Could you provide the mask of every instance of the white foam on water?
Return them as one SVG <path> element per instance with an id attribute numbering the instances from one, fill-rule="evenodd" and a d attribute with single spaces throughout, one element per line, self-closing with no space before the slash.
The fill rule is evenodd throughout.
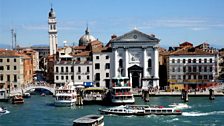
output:
<path id="1" fill-rule="evenodd" d="M 207 113 L 199 112 L 183 112 L 182 115 L 185 116 L 204 116 L 213 115 L 217 115 L 224 114 L 224 111 L 215 111 L 211 112 L 205 112 Z"/>
<path id="2" fill-rule="evenodd" d="M 168 106 L 172 107 L 176 109 L 187 109 L 192 107 L 184 103 L 174 103 Z"/>

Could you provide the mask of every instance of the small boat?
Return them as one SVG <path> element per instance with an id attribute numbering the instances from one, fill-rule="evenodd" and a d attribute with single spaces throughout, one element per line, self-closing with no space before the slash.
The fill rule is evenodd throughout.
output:
<path id="1" fill-rule="evenodd" d="M 152 106 L 152 107 L 148 105 L 123 105 L 115 107 L 114 107 L 102 110 L 100 108 L 99 110 L 101 114 L 108 114 L 125 115 L 135 115 L 139 116 L 150 115 L 181 115 L 182 113 L 181 111 L 174 108 L 168 108 L 161 106 Z"/>
<path id="2" fill-rule="evenodd" d="M 23 98 L 30 98 L 31 97 L 30 93 L 24 93 L 23 96 Z"/>
<path id="3" fill-rule="evenodd" d="M 45 93 L 41 93 L 41 96 L 46 96 L 46 94 Z"/>
<path id="4" fill-rule="evenodd" d="M 73 126 L 104 126 L 104 116 L 102 115 L 87 115 L 82 117 L 81 117 L 73 121 Z"/>
<path id="5" fill-rule="evenodd" d="M 7 112 L 6 108 L 2 107 L 0 107 L 0 114 L 5 114 Z"/>
<path id="6" fill-rule="evenodd" d="M 12 97 L 11 101 L 12 99 L 12 104 L 23 104 L 24 103 L 24 99 L 23 99 L 22 95 L 19 94 L 12 96 Z"/>

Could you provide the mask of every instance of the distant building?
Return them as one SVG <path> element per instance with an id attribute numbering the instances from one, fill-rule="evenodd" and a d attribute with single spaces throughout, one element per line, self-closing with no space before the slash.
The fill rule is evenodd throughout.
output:
<path id="1" fill-rule="evenodd" d="M 218 67 L 217 65 L 218 57 L 217 53 L 213 52 L 209 52 L 202 49 L 199 49 L 188 45 L 184 46 L 177 50 L 170 53 L 169 56 L 167 64 L 168 78 L 168 82 L 170 83 L 170 87 L 173 89 L 195 89 L 204 88 L 208 86 L 213 82 L 214 82 L 218 74 Z"/>
<path id="2" fill-rule="evenodd" d="M 54 10 L 53 9 L 52 7 L 49 13 L 48 20 L 49 29 L 48 27 L 49 31 L 48 29 L 49 37 L 50 53 L 50 55 L 56 54 L 57 50 L 58 43 L 57 32 L 57 27 L 56 22 L 57 24 L 56 18 L 56 14 Z"/>
<path id="3" fill-rule="evenodd" d="M 2 88 L 6 86 L 3 85 L 8 85 L 6 87 L 15 88 L 20 87 L 27 84 L 32 82 L 33 80 L 33 69 L 32 58 L 24 54 L 19 53 L 15 51 L 9 50 L 0 50 L 0 88 Z"/>

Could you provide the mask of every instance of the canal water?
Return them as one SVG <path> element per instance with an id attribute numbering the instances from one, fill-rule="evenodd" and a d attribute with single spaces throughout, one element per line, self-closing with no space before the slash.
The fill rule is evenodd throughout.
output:
<path id="1" fill-rule="evenodd" d="M 28 99 L 25 99 L 25 104 L 19 105 L 15 105 L 8 103 L 0 102 L 0 106 L 5 106 L 11 112 L 7 114 L 0 115 L 0 126 L 72 126 L 73 120 L 82 116 L 89 114 L 99 114 L 98 109 L 101 108 L 105 108 L 108 106 L 94 105 L 87 105 L 79 107 L 54 107 L 53 104 L 54 99 L 51 95 L 43 97 L 36 95 L 32 95 L 32 97 Z M 215 100 L 211 101 L 206 97 L 189 97 L 189 102 L 187 103 L 189 107 L 188 109 L 183 109 L 183 115 L 169 116 L 152 115 L 148 116 L 114 116 L 116 115 L 105 116 L 104 120 L 105 126 L 150 126 L 190 126 L 188 125 L 197 126 L 224 126 L 224 97 L 216 97 Z M 150 102 L 145 103 L 140 97 L 136 97 L 136 104 L 160 105 L 167 106 L 173 103 L 181 103 L 180 97 L 150 97 Z"/>

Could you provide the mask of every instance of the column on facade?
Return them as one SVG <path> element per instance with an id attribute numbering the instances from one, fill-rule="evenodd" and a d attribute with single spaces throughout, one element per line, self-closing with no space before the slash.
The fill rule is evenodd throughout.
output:
<path id="1" fill-rule="evenodd" d="M 125 51 L 125 69 L 124 67 L 125 71 L 124 69 L 125 73 L 125 77 L 128 77 L 128 61 L 129 63 L 128 56 L 128 48 L 126 46 Z"/>
<path id="2" fill-rule="evenodd" d="M 118 75 L 118 60 L 116 59 L 118 59 L 117 55 L 118 56 L 117 48 L 114 48 L 114 76 L 117 77 Z"/>
<path id="3" fill-rule="evenodd" d="M 146 78 L 147 76 L 147 59 L 146 48 L 143 48 L 143 77 Z"/>
<path id="4" fill-rule="evenodd" d="M 154 47 L 154 64 L 153 62 L 154 66 L 154 76 L 155 78 L 159 78 L 158 72 L 159 70 L 159 64 L 158 57 L 159 59 L 158 51 L 158 47 Z"/>

